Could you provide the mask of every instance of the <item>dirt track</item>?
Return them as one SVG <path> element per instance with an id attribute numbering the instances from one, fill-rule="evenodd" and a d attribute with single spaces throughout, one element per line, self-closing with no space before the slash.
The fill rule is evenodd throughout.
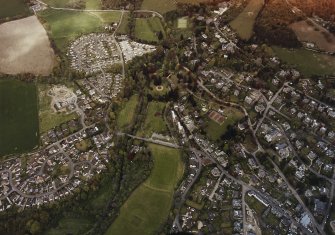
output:
<path id="1" fill-rule="evenodd" d="M 5 23 L 0 25 L 0 72 L 8 74 L 29 73 L 44 75 L 49 75 L 55 64 L 55 58 L 54 51 L 51 49 L 49 40 L 45 30 L 38 20 L 36 16 L 32 16 L 26 18 Z"/>

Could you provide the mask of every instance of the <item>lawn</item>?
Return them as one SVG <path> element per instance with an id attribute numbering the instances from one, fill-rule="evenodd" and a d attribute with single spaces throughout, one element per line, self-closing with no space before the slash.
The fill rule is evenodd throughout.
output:
<path id="1" fill-rule="evenodd" d="M 264 4 L 264 0 L 251 0 L 243 11 L 242 13 L 231 22 L 230 21 L 230 26 L 237 32 L 241 39 L 245 40 L 249 40 L 253 34 L 253 30 L 254 24 L 259 12 Z"/>
<path id="2" fill-rule="evenodd" d="M 208 118 L 208 125 L 206 129 L 205 130 L 209 138 L 214 141 L 218 140 L 227 130 L 228 125 L 233 125 L 238 121 L 244 117 L 243 112 L 242 114 L 239 110 L 231 108 L 226 108 L 224 111 L 224 115 L 226 118 L 223 124 L 221 125 L 220 125 L 216 122 Z"/>
<path id="3" fill-rule="evenodd" d="M 144 234 L 146 235 L 155 234 L 159 228 L 163 225 L 167 218 L 171 208 L 174 190 L 183 173 L 183 165 L 180 156 L 180 152 L 177 150 L 165 147 L 154 145 L 150 145 L 154 161 L 154 166 L 152 172 L 147 180 L 142 185 L 137 188 L 122 207 L 120 214 L 107 231 L 105 235 L 124 235 L 122 234 L 133 235 Z"/>
<path id="4" fill-rule="evenodd" d="M 38 102 L 36 86 L 32 83 L 26 83 L 14 80 L 1 80 L 0 83 L 0 138 L 0 156 L 15 153 L 19 153 L 30 150 L 39 145 L 39 133 L 38 110 Z"/>
<path id="5" fill-rule="evenodd" d="M 285 48 L 277 47 L 272 47 L 275 54 L 281 60 L 286 63 L 294 66 L 301 72 L 306 76 L 317 75 L 330 75 L 335 74 L 335 57 L 327 55 L 314 52 L 304 49 L 298 49 L 290 50 Z"/>
<path id="6" fill-rule="evenodd" d="M 121 16 L 121 12 L 91 12 L 91 14 L 96 16 L 99 17 L 102 22 L 102 23 L 106 24 L 110 24 L 115 22 L 119 22 Z"/>
<path id="7" fill-rule="evenodd" d="M 79 231 L 85 232 L 91 227 L 92 223 L 90 219 L 82 218 L 81 217 L 77 218 L 72 218 L 76 216 L 72 216 L 70 217 L 65 217 L 60 220 L 57 227 L 49 230 L 44 234 L 49 235 L 55 235 L 74 234 L 83 234 Z"/>
<path id="8" fill-rule="evenodd" d="M 126 11 L 123 15 L 123 17 L 117 32 L 119 34 L 128 34 L 129 32 L 129 28 L 128 26 L 129 22 L 129 18 L 130 14 L 127 12 Z"/>
<path id="9" fill-rule="evenodd" d="M 147 115 L 144 122 L 143 126 L 139 134 L 140 135 L 144 135 L 150 137 L 154 132 L 159 133 L 163 133 L 167 131 L 166 123 L 164 121 L 163 117 L 164 113 L 165 103 L 161 102 L 150 102 L 148 105 Z"/>
<path id="10" fill-rule="evenodd" d="M 76 118 L 79 116 L 75 113 L 68 114 L 62 113 L 58 113 L 54 112 L 50 105 L 51 101 L 51 97 L 47 95 L 47 93 L 51 87 L 50 85 L 45 85 L 40 84 L 39 86 L 38 84 L 39 102 L 39 127 L 40 133 L 43 133 L 63 123 Z"/>
<path id="11" fill-rule="evenodd" d="M 18 16 L 25 16 L 30 14 L 29 8 L 28 7 L 23 0 L 0 0 L 0 19 L 13 17 Z"/>
<path id="12" fill-rule="evenodd" d="M 176 3 L 175 5 L 174 1 L 158 0 L 143 0 L 142 4 L 141 9 L 146 10 L 150 10 L 158 12 L 162 14 L 163 14 L 170 11 L 176 10 L 177 8 Z"/>
<path id="13" fill-rule="evenodd" d="M 164 30 L 159 17 L 152 17 L 150 18 L 137 18 L 135 22 L 135 37 L 141 40 L 152 42 L 157 42 L 158 40 L 158 32 L 162 32 L 164 36 Z"/>
<path id="14" fill-rule="evenodd" d="M 86 9 L 90 9 L 88 10 L 95 9 L 93 10 L 101 9 L 102 7 L 102 5 L 101 0 L 86 0 Z"/>
<path id="15" fill-rule="evenodd" d="M 55 42 L 57 47 L 63 52 L 67 50 L 67 47 L 71 41 L 75 39 L 81 35 L 94 32 L 101 32 L 103 24 L 98 17 L 87 12 L 61 11 L 49 9 L 39 13 L 39 17 L 43 19 L 47 23 L 46 27 L 49 35 Z"/>
<path id="16" fill-rule="evenodd" d="M 71 1 L 72 0 L 44 0 L 42 1 L 50 6 L 55 7 L 67 7 Z"/>
<path id="17" fill-rule="evenodd" d="M 136 108 L 138 104 L 139 100 L 139 96 L 138 95 L 134 95 L 130 97 L 130 98 L 126 103 L 123 108 L 118 114 L 117 119 L 117 124 L 119 128 L 123 128 L 126 127 L 132 123 L 134 119 L 135 115 Z"/>

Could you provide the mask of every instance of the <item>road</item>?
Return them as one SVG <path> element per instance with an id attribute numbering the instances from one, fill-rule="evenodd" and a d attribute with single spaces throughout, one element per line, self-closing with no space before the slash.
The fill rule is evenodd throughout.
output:
<path id="1" fill-rule="evenodd" d="M 79 9 L 63 7 L 54 7 L 47 4 L 40 0 L 36 0 L 36 1 L 45 6 L 51 8 L 49 9 L 58 10 L 68 11 L 85 12 L 123 12 L 130 12 L 130 10 L 118 9 L 108 9 L 104 10 L 94 9 Z M 156 16 L 157 16 L 163 20 L 164 22 L 164 18 L 163 15 L 158 12 L 150 10 L 135 10 L 132 12 L 147 13 L 151 13 Z"/>

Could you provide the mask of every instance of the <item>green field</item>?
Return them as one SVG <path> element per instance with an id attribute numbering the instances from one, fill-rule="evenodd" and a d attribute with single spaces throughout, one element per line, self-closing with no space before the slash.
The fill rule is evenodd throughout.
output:
<path id="1" fill-rule="evenodd" d="M 72 0 L 44 0 L 42 1 L 50 6 L 55 7 L 67 7 L 71 1 Z"/>
<path id="2" fill-rule="evenodd" d="M 335 57 L 310 51 L 305 49 L 299 49 L 291 50 L 284 48 L 276 47 L 272 47 L 275 54 L 281 60 L 286 63 L 294 66 L 301 72 L 306 76 L 317 75 L 335 75 Z"/>
<path id="3" fill-rule="evenodd" d="M 205 130 L 209 138 L 214 141 L 218 140 L 227 130 L 228 125 L 232 125 L 234 124 L 242 118 L 243 118 L 244 114 L 239 111 L 235 109 L 226 109 L 225 108 L 224 113 L 227 117 L 222 125 L 220 125 L 216 122 L 210 119 L 208 119 L 208 125 L 206 129 Z"/>
<path id="4" fill-rule="evenodd" d="M 48 26 L 46 27 L 49 35 L 55 42 L 57 47 L 62 51 L 66 51 L 69 43 L 81 35 L 93 32 L 101 32 L 103 24 L 97 16 L 84 12 L 65 11 L 61 11 L 49 9 L 39 13 L 39 17 L 46 21 Z"/>
<path id="5" fill-rule="evenodd" d="M 135 116 L 136 107 L 137 107 L 139 101 L 139 97 L 138 95 L 134 95 L 130 97 L 130 98 L 126 103 L 121 111 L 118 113 L 117 118 L 117 124 L 119 128 L 123 128 L 126 127 L 132 123 Z"/>
<path id="6" fill-rule="evenodd" d="M 38 145 L 39 141 L 38 103 L 37 92 L 35 84 L 30 83 L 26 83 L 14 80 L 1 80 L 0 83 L 0 138 L 0 156 L 14 153 L 18 153 L 31 150 Z"/>
<path id="7" fill-rule="evenodd" d="M 230 26 L 237 32 L 241 39 L 245 40 L 249 40 L 253 34 L 253 30 L 254 24 L 259 12 L 264 4 L 264 0 L 251 0 L 241 14 L 231 22 L 230 21 Z"/>
<path id="8" fill-rule="evenodd" d="M 57 227 L 49 230 L 44 234 L 49 235 L 55 235 L 74 234 L 83 234 L 80 232 L 85 232 L 89 229 L 92 224 L 91 220 L 90 219 L 80 218 L 72 218 L 75 216 L 71 216 L 71 218 L 69 217 L 65 217 L 60 220 Z"/>
<path id="9" fill-rule="evenodd" d="M 60 113 L 55 113 L 51 107 L 50 105 L 51 101 L 51 97 L 47 95 L 47 93 L 51 87 L 50 85 L 45 85 L 40 84 L 39 86 L 38 84 L 39 102 L 39 127 L 40 133 L 43 133 L 63 123 L 73 119 L 77 118 L 77 114 L 75 113 L 68 114 Z"/>
<path id="10" fill-rule="evenodd" d="M 127 34 L 129 33 L 129 29 L 128 25 L 129 23 L 130 13 L 127 12 L 123 14 L 122 22 L 121 22 L 117 32 L 119 34 Z"/>
<path id="11" fill-rule="evenodd" d="M 167 131 L 167 128 L 163 118 L 163 112 L 165 107 L 165 103 L 159 102 L 150 102 L 148 106 L 147 116 L 146 117 L 143 126 L 138 134 L 138 135 L 151 136 L 154 132 L 159 133 L 163 133 Z"/>
<path id="12" fill-rule="evenodd" d="M 141 40 L 143 40 L 151 42 L 157 42 L 158 40 L 158 32 L 162 32 L 164 36 L 164 30 L 159 17 L 153 17 L 151 18 L 137 18 L 135 22 L 135 37 Z"/>
<path id="13" fill-rule="evenodd" d="M 155 145 L 150 145 L 154 162 L 154 166 L 152 172 L 147 180 L 142 185 L 137 188 L 122 207 L 120 214 L 108 230 L 107 230 L 106 235 L 133 235 L 144 234 L 146 235 L 155 234 L 160 227 L 167 219 L 172 203 L 174 190 L 183 173 L 183 166 L 179 151 L 174 149 Z"/>
<path id="14" fill-rule="evenodd" d="M 93 9 L 95 10 L 99 9 L 102 9 L 102 5 L 101 0 L 86 0 L 86 9 L 91 9 L 89 10 Z"/>
<path id="15" fill-rule="evenodd" d="M 177 6 L 176 5 L 173 1 L 159 0 L 143 0 L 142 4 L 141 9 L 146 10 L 150 10 L 158 12 L 162 14 L 166 13 L 167 12 L 175 10 Z"/>
<path id="16" fill-rule="evenodd" d="M 24 16 L 30 14 L 30 12 L 28 7 L 24 2 L 23 0 L 0 0 L 0 19 L 13 17 L 18 16 Z"/>

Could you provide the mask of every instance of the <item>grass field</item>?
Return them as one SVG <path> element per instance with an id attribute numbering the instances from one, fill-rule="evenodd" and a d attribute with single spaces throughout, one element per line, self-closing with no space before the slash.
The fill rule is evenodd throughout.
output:
<path id="1" fill-rule="evenodd" d="M 118 29 L 117 33 L 120 34 L 128 34 L 129 32 L 128 23 L 129 25 L 129 18 L 130 14 L 127 12 L 126 11 L 123 15 L 122 21 Z"/>
<path id="2" fill-rule="evenodd" d="M 226 116 L 226 118 L 222 125 L 220 125 L 216 122 L 210 119 L 208 119 L 208 125 L 206 129 L 205 130 L 209 138 L 214 141 L 218 140 L 227 130 L 228 125 L 232 125 L 242 118 L 243 118 L 244 114 L 239 111 L 235 109 L 231 108 L 228 108 L 224 110 L 224 116 Z"/>
<path id="3" fill-rule="evenodd" d="M 139 100 L 139 96 L 137 95 L 133 95 L 126 103 L 122 110 L 118 113 L 117 120 L 117 124 L 119 128 L 123 128 L 126 127 L 131 124 L 135 116 L 136 107 L 137 107 Z"/>
<path id="4" fill-rule="evenodd" d="M 141 9 L 146 10 L 150 10 L 158 12 L 162 14 L 166 13 L 167 12 L 175 10 L 177 7 L 174 1 L 158 0 L 143 0 L 142 4 Z"/>
<path id="5" fill-rule="evenodd" d="M 133 192 L 121 209 L 120 215 L 118 217 L 107 231 L 105 235 L 124 235 L 122 234 L 133 235 L 144 234 L 146 235 L 155 234 L 161 225 L 164 223 L 168 216 L 172 203 L 174 190 L 183 173 L 183 166 L 179 151 L 174 149 L 155 145 L 150 145 L 154 162 L 154 166 L 152 172 L 147 180 Z"/>
<path id="6" fill-rule="evenodd" d="M 38 104 L 36 86 L 31 83 L 26 83 L 14 80 L 1 80 L 0 83 L 0 138 L 0 156 L 14 153 L 18 153 L 31 150 L 38 145 L 39 141 Z"/>
<path id="7" fill-rule="evenodd" d="M 51 101 L 51 97 L 47 95 L 47 93 L 51 87 L 50 85 L 45 85 L 40 84 L 39 86 L 38 84 L 39 102 L 39 122 L 40 126 L 39 127 L 40 133 L 43 133 L 69 120 L 77 118 L 77 114 L 75 113 L 67 114 L 59 113 L 55 113 L 51 107 L 50 105 Z"/>
<path id="8" fill-rule="evenodd" d="M 140 18 L 136 19 L 135 26 L 135 37 L 141 40 L 143 40 L 151 42 L 157 42 L 158 40 L 157 34 L 161 31 L 164 36 L 164 30 L 160 20 L 158 17 L 154 17 L 150 18 Z"/>
<path id="9" fill-rule="evenodd" d="M 94 15 L 100 19 L 103 24 L 110 24 L 115 22 L 119 22 L 121 16 L 121 12 L 91 12 L 91 15 Z"/>
<path id="10" fill-rule="evenodd" d="M 30 12 L 28 7 L 24 2 L 23 0 L 0 0 L 0 19 L 13 17 L 18 16 L 24 16 L 30 14 Z"/>
<path id="11" fill-rule="evenodd" d="M 151 136 L 154 132 L 159 133 L 163 133 L 168 130 L 167 129 L 166 125 L 163 118 L 163 112 L 165 107 L 165 103 L 159 102 L 150 102 L 148 106 L 147 116 L 146 117 L 142 128 L 141 129 L 140 133 L 137 134 L 145 136 Z"/>
<path id="12" fill-rule="evenodd" d="M 83 232 L 88 230 L 92 224 L 91 220 L 90 219 L 80 218 L 74 218 L 74 216 L 70 216 L 72 217 L 70 218 L 65 217 L 60 220 L 58 226 L 49 230 L 44 234 L 49 235 L 55 235 L 74 234 L 82 234 L 79 232 L 83 231 Z"/>
<path id="13" fill-rule="evenodd" d="M 323 54 L 316 53 L 305 49 L 299 49 L 291 50 L 284 48 L 276 47 L 272 47 L 275 55 L 281 60 L 286 63 L 296 67 L 302 73 L 307 76 L 316 75 L 330 75 L 335 74 L 335 57 Z"/>
<path id="14" fill-rule="evenodd" d="M 67 7 L 68 5 L 71 1 L 72 0 L 44 0 L 42 1 L 49 5 L 53 7 Z"/>
<path id="15" fill-rule="evenodd" d="M 93 32 L 101 32 L 103 24 L 100 19 L 96 16 L 85 12 L 60 11 L 50 9 L 39 13 L 40 17 L 47 22 L 50 36 L 55 42 L 57 47 L 62 51 L 66 51 L 69 43 L 70 42 L 81 35 Z"/>
<path id="16" fill-rule="evenodd" d="M 241 14 L 231 22 L 230 21 L 230 26 L 236 31 L 241 39 L 245 40 L 249 40 L 253 34 L 253 30 L 254 24 L 259 12 L 264 4 L 264 0 L 251 0 Z"/>
<path id="17" fill-rule="evenodd" d="M 93 9 L 95 10 L 98 9 L 102 9 L 102 5 L 101 0 L 86 0 L 86 9 L 91 9 L 89 10 Z"/>

